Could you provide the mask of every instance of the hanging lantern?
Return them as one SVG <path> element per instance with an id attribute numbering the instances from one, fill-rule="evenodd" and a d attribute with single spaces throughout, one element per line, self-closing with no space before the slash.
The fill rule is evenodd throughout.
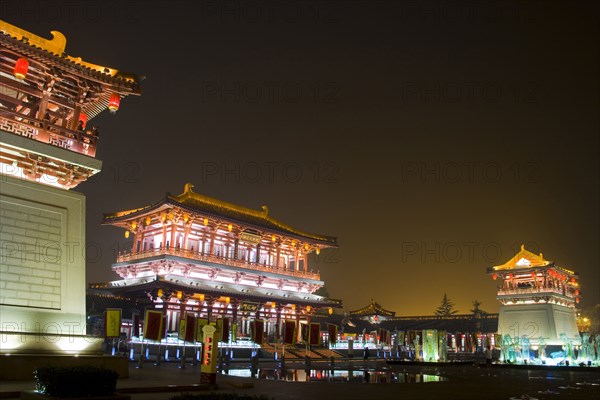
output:
<path id="1" fill-rule="evenodd" d="M 292 304 L 291 306 L 292 310 L 296 310 L 296 304 Z"/>
<path id="2" fill-rule="evenodd" d="M 204 218 L 203 222 L 204 226 L 208 226 L 208 218 Z"/>
<path id="3" fill-rule="evenodd" d="M 276 303 L 274 302 L 272 302 L 271 307 L 273 309 L 277 308 L 276 307 Z"/>
<path id="4" fill-rule="evenodd" d="M 320 248 L 317 247 L 315 251 L 317 256 L 318 255 L 320 254 Z"/>
<path id="5" fill-rule="evenodd" d="M 205 297 L 205 295 L 204 294 L 200 294 L 199 296 L 199 300 L 202 302 L 204 301 Z"/>
<path id="6" fill-rule="evenodd" d="M 494 280 L 497 280 L 497 276 L 498 278 L 497 274 L 494 273 L 492 276 L 493 281 Z"/>
<path id="7" fill-rule="evenodd" d="M 125 238 L 129 238 L 130 234 L 130 233 L 127 229 L 124 234 Z"/>
<path id="8" fill-rule="evenodd" d="M 137 222 L 133 221 L 131 224 L 132 231 L 133 229 L 134 231 L 137 227 Z"/>
<path id="9" fill-rule="evenodd" d="M 164 293 L 163 289 L 159 288 L 157 293 L 157 297 L 162 298 L 164 294 Z"/>
<path id="10" fill-rule="evenodd" d="M 328 310 L 329 315 L 332 315 L 333 313 L 333 309 L 330 307 Z"/>
<path id="11" fill-rule="evenodd" d="M 147 226 L 151 224 L 151 217 L 146 217 L 145 222 Z"/>
<path id="12" fill-rule="evenodd" d="M 580 293 L 581 292 L 577 289 L 576 291 L 575 289 L 575 295 L 579 295 Z"/>
<path id="13" fill-rule="evenodd" d="M 110 95 L 110 99 L 108 105 L 108 109 L 109 109 L 111 113 L 115 113 L 119 108 L 120 104 L 120 97 L 118 94 L 114 93 Z"/>
<path id="14" fill-rule="evenodd" d="M 29 63 L 27 59 L 25 58 L 21 58 L 17 60 L 17 61 L 14 68 L 14 75 L 16 79 L 20 80 L 24 80 L 26 76 L 28 71 Z"/>
<path id="15" fill-rule="evenodd" d="M 579 304 L 580 300 L 577 296 L 576 301 L 577 304 L 578 302 Z"/>
<path id="16" fill-rule="evenodd" d="M 231 299 L 229 298 L 231 297 L 225 297 L 225 302 L 226 304 L 230 304 Z"/>
<path id="17" fill-rule="evenodd" d="M 82 121 L 82 125 L 83 129 L 85 129 L 87 124 L 88 118 L 88 116 L 86 114 L 82 113 L 80 113 L 79 117 L 79 121 Z"/>
<path id="18" fill-rule="evenodd" d="M 182 291 L 177 291 L 177 297 L 178 299 L 182 299 L 183 295 Z"/>
<path id="19" fill-rule="evenodd" d="M 309 305 L 307 306 L 306 307 L 306 311 L 309 312 L 311 311 L 311 306 Z"/>
<path id="20" fill-rule="evenodd" d="M 576 278 L 572 277 L 571 280 L 572 283 L 576 283 Z"/>
<path id="21" fill-rule="evenodd" d="M 531 277 L 533 278 L 537 277 L 536 276 L 535 272 L 531 272 Z"/>

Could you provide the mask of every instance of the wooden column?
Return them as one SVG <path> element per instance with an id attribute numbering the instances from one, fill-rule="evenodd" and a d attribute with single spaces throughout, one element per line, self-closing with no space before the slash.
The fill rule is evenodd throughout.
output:
<path id="1" fill-rule="evenodd" d="M 281 243 L 278 241 L 276 245 L 276 259 L 275 264 L 276 268 L 279 268 L 280 266 L 280 259 Z"/>
<path id="2" fill-rule="evenodd" d="M 177 247 L 175 245 L 177 229 L 177 225 L 173 220 L 171 223 L 171 224 L 170 247 L 173 248 Z"/>
<path id="3" fill-rule="evenodd" d="M 210 238 L 209 251 L 209 255 L 213 255 L 214 253 L 214 244 L 215 234 L 215 230 L 211 230 Z"/>
<path id="4" fill-rule="evenodd" d="M 167 225 L 163 222 L 163 236 L 161 245 L 162 247 L 166 247 L 167 235 Z"/>
<path id="5" fill-rule="evenodd" d="M 187 244 L 188 238 L 189 233 L 191 229 L 190 225 L 186 224 L 185 227 L 184 231 L 184 235 L 182 244 L 182 248 L 183 250 L 187 250 L 188 246 Z"/>

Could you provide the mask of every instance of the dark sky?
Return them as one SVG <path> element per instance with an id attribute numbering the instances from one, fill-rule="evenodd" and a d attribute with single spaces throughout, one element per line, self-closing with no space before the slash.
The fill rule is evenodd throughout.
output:
<path id="1" fill-rule="evenodd" d="M 104 113 L 90 122 L 102 128 L 97 157 L 104 161 L 103 172 L 75 189 L 87 195 L 88 282 L 118 279 L 110 270 L 115 249 L 127 247 L 121 230 L 100 226 L 102 213 L 138 207 L 161 200 L 165 192 L 180 193 L 185 182 L 194 182 L 196 192 L 255 208 L 267 203 L 273 216 L 303 230 L 338 236 L 340 249 L 322 253 L 314 269 L 319 269 L 331 296 L 343 299 L 346 310 L 362 307 L 372 298 L 401 315 L 431 314 L 446 293 L 460 312 L 468 312 L 474 299 L 481 301 L 483 310 L 498 312 L 495 285 L 485 269 L 509 260 L 524 242 L 527 248 L 580 273 L 584 307 L 600 303 L 599 242 L 599 12 L 594 2 L 521 1 L 517 2 L 312 1 L 308 2 L 265 1 L 147 2 L 29 2 L 5 0 L 0 7 L 3 19 L 46 38 L 53 29 L 67 35 L 67 53 L 92 62 L 145 75 L 142 97 L 125 99 L 116 115 Z"/>

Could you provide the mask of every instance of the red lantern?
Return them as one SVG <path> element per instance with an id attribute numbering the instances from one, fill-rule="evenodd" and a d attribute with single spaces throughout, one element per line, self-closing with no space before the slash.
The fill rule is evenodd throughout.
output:
<path id="1" fill-rule="evenodd" d="M 508 278 L 509 276 L 509 279 L 513 279 L 514 275 L 513 277 L 513 274 L 509 274 Z"/>
<path id="2" fill-rule="evenodd" d="M 492 277 L 493 280 L 497 280 L 497 274 L 493 274 Z"/>
<path id="3" fill-rule="evenodd" d="M 579 298 L 576 298 L 576 303 L 579 303 L 580 302 Z"/>
<path id="4" fill-rule="evenodd" d="M 576 278 L 572 277 L 571 280 L 572 283 L 576 283 Z"/>
<path id="5" fill-rule="evenodd" d="M 111 93 L 110 99 L 108 105 L 108 109 L 113 113 L 114 113 L 119 109 L 120 103 L 120 97 L 118 94 L 114 93 L 112 95 Z"/>
<path id="6" fill-rule="evenodd" d="M 533 278 L 537 277 L 536 276 L 535 272 L 531 272 L 531 277 Z"/>
<path id="7" fill-rule="evenodd" d="M 84 130 L 87 124 L 88 118 L 86 114 L 81 113 L 79 116 L 79 121 L 82 121 L 83 123 L 83 128 Z"/>
<path id="8" fill-rule="evenodd" d="M 576 291 L 575 289 L 575 295 L 579 295 L 580 293 L 581 292 L 577 289 Z"/>
<path id="9" fill-rule="evenodd" d="M 21 80 L 25 79 L 26 76 L 28 71 L 29 63 L 27 59 L 25 58 L 21 58 L 17 60 L 17 61 L 14 68 L 14 74 L 15 78 Z"/>

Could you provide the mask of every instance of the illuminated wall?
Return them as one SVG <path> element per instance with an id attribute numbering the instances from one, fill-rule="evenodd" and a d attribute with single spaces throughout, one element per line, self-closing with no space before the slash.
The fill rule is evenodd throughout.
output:
<path id="1" fill-rule="evenodd" d="M 0 342 L 0 351 L 19 351 L 31 345 L 25 343 L 27 335 L 20 335 L 20 344 L 6 339 L 7 334 L 12 332 L 48 335 L 62 335 L 85 334 L 86 317 L 85 310 L 85 197 L 81 194 L 0 175 L 0 320 L 2 335 Z M 42 336 L 37 336 L 38 343 Z"/>
<path id="2" fill-rule="evenodd" d="M 543 303 L 545 304 L 500 305 L 498 333 L 515 337 L 521 337 L 524 335 L 528 338 L 532 344 L 537 344 L 541 336 L 550 345 L 562 345 L 563 343 L 559 335 L 563 333 L 575 344 L 580 344 L 581 340 L 576 325 L 576 315 L 574 309 L 560 305 Z"/>

